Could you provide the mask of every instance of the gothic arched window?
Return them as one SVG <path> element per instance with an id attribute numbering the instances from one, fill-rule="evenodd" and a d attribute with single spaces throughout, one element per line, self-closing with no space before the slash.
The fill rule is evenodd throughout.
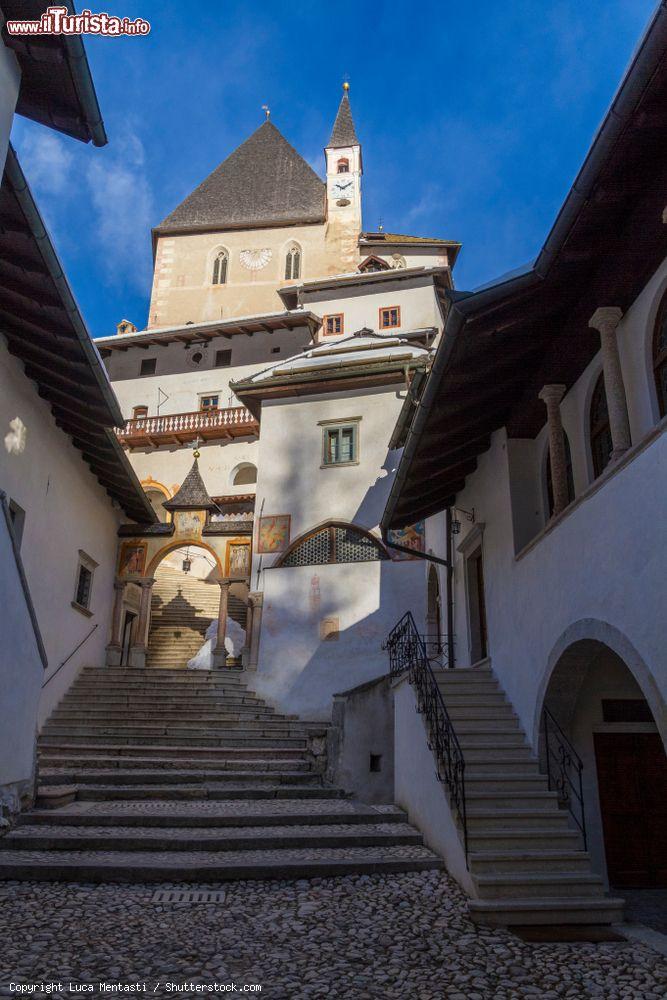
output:
<path id="1" fill-rule="evenodd" d="M 285 279 L 298 279 L 301 274 L 301 249 L 297 244 L 293 244 L 289 248 L 286 255 L 285 270 Z"/>
<path id="2" fill-rule="evenodd" d="M 603 375 L 600 374 L 593 392 L 590 408 L 590 424 L 589 428 L 590 442 L 594 473 L 596 478 L 601 475 L 609 462 L 613 448 L 608 411 L 606 394 Z"/>
<path id="3" fill-rule="evenodd" d="M 340 158 L 337 163 L 337 173 L 345 173 L 349 172 L 349 160 L 346 158 Z"/>
<path id="4" fill-rule="evenodd" d="M 217 254 L 213 263 L 212 280 L 212 284 L 225 284 L 227 280 L 228 262 L 229 258 L 226 250 L 220 250 Z"/>
<path id="5" fill-rule="evenodd" d="M 370 532 L 351 524 L 335 522 L 323 526 L 302 536 L 293 543 L 282 557 L 277 565 L 285 567 L 373 561 L 385 560 L 389 558 L 383 546 Z"/>
<path id="6" fill-rule="evenodd" d="M 563 432 L 565 454 L 566 466 L 567 488 L 567 501 L 569 505 L 574 499 L 574 484 L 571 451 L 569 441 L 567 434 Z M 546 458 L 546 468 L 545 472 L 548 507 L 548 513 L 549 517 L 553 514 L 554 508 L 554 501 L 552 475 L 550 456 L 550 449 L 547 447 Z"/>
<path id="7" fill-rule="evenodd" d="M 664 417 L 667 413 L 667 291 L 661 302 L 656 321 L 653 342 L 653 366 L 660 417 Z"/>

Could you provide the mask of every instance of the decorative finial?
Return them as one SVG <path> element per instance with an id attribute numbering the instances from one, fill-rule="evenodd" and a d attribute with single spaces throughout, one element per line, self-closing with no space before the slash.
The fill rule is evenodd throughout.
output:
<path id="1" fill-rule="evenodd" d="M 380 219 L 378 227 L 378 232 L 382 233 L 383 232 L 384 232 L 383 220 L 381 219 Z"/>
<path id="2" fill-rule="evenodd" d="M 264 104 L 263 106 L 262 104 L 262 109 L 265 113 L 266 119 L 269 120 L 270 118 L 270 109 L 268 105 Z"/>
<path id="3" fill-rule="evenodd" d="M 349 83 L 346 79 L 343 83 L 342 87 L 344 92 L 348 92 L 350 89 L 350 85 Z"/>

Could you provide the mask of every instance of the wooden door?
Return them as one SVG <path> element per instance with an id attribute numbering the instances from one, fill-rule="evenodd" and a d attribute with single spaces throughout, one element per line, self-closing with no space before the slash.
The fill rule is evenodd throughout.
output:
<path id="1" fill-rule="evenodd" d="M 607 866 L 610 884 L 619 887 L 667 887 L 667 760 L 659 734 L 648 733 L 597 733 L 594 737 L 599 793 Z"/>

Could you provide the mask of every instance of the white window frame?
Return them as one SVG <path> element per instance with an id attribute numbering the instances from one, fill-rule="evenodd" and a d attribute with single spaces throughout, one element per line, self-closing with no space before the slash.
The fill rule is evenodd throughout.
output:
<path id="1" fill-rule="evenodd" d="M 360 446 L 359 425 L 362 417 L 354 417 L 352 418 L 320 421 L 318 425 L 322 427 L 321 469 L 326 469 L 346 467 L 358 465 L 360 460 Z M 349 461 L 327 462 L 327 436 L 332 431 L 343 431 L 351 428 L 353 432 L 353 441 L 352 448 L 353 458 Z"/>
<path id="2" fill-rule="evenodd" d="M 216 390 L 211 390 L 211 391 L 199 393 L 198 396 L 199 412 L 212 412 L 213 407 L 204 408 L 202 404 L 204 399 L 207 399 L 213 397 L 217 397 L 218 403 L 214 409 L 220 409 L 220 400 L 222 393 Z"/>

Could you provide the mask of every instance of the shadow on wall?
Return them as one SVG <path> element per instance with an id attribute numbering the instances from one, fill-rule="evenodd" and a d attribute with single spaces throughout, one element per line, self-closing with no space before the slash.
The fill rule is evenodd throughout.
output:
<path id="1" fill-rule="evenodd" d="M 388 673 L 388 658 L 381 646 L 394 624 L 407 610 L 411 610 L 418 621 L 424 621 L 426 609 L 426 587 L 423 566 L 420 561 L 378 561 L 269 569 L 264 575 L 264 599 L 260 656 L 254 687 L 280 709 L 316 720 L 330 719 L 333 694 Z"/>

